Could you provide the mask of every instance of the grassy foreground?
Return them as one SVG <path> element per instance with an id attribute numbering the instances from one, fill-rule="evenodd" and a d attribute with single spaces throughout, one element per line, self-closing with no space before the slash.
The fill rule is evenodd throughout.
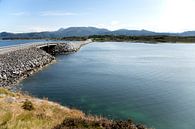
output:
<path id="1" fill-rule="evenodd" d="M 93 129 L 146 129 L 144 126 L 140 125 L 136 125 L 131 121 L 114 121 L 99 117 L 93 116 L 86 116 L 85 114 L 78 110 L 74 109 L 70 109 L 53 102 L 51 102 L 45 99 L 40 99 L 36 98 L 20 93 L 14 93 L 3 88 L 0 88 L 0 129 L 84 129 L 88 128 Z"/>

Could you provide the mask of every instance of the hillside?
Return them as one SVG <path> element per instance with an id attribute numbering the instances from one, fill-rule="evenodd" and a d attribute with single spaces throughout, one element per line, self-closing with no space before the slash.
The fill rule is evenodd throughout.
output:
<path id="1" fill-rule="evenodd" d="M 168 36 L 195 36 L 195 31 L 190 31 L 179 33 L 162 33 L 154 32 L 146 30 L 133 30 L 121 29 L 113 31 L 107 30 L 107 29 L 91 27 L 68 27 L 70 28 L 65 28 L 67 29 L 62 28 L 56 31 L 50 31 L 52 32 L 47 31 L 43 32 L 22 33 L 12 33 L 4 32 L 0 33 L 0 39 L 31 39 L 50 38 L 55 38 L 72 37 L 74 36 L 79 37 L 84 36 L 101 35 L 113 35 L 118 36 L 122 35 L 127 36 L 157 36 L 161 35 Z"/>
<path id="2" fill-rule="evenodd" d="M 40 32 L 24 33 L 10 33 L 4 32 L 0 33 L 0 39 L 30 39 L 37 38 L 35 39 L 44 38 L 58 38 L 74 36 L 84 36 L 93 35 L 97 35 L 109 32 L 110 31 L 106 29 L 102 29 L 91 27 L 69 27 L 71 28 L 64 29 L 62 28 L 56 31 L 48 32 Z"/>
<path id="3" fill-rule="evenodd" d="M 0 129 L 88 129 L 86 128 L 93 129 L 146 129 L 144 126 L 140 125 L 136 125 L 131 121 L 115 121 L 95 116 L 88 116 L 86 115 L 82 112 L 78 110 L 74 109 L 70 109 L 53 102 L 49 101 L 46 99 L 38 99 L 22 93 L 15 93 L 3 88 L 0 88 Z"/>
<path id="4" fill-rule="evenodd" d="M 90 39 L 94 41 L 95 42 L 128 42 L 151 43 L 195 43 L 195 36 L 188 37 L 176 36 L 166 36 L 162 35 L 146 36 L 131 36 L 119 35 L 121 36 L 113 35 L 95 35 L 91 36 L 77 37 L 67 37 L 61 38 L 61 40 L 74 41 L 84 41 L 88 39 Z"/>

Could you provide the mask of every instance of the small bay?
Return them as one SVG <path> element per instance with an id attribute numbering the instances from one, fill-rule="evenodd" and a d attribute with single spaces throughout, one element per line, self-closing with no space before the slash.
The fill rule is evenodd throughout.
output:
<path id="1" fill-rule="evenodd" d="M 129 43 L 119 43 L 111 42 L 99 43 L 97 42 L 84 46 L 79 52 L 68 55 L 56 56 L 57 62 L 54 64 L 50 65 L 39 72 L 21 82 L 18 86 L 24 91 L 26 91 L 33 95 L 41 98 L 46 97 L 50 100 L 54 101 L 69 107 L 77 108 L 88 114 L 93 114 L 115 119 L 131 119 L 136 122 L 145 124 L 156 129 L 195 129 L 195 78 L 195 44 L 173 44 L 169 43 L 159 44 Z"/>

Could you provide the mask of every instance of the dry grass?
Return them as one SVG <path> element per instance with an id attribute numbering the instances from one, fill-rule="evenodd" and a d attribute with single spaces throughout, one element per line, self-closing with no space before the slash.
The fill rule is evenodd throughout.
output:
<path id="1" fill-rule="evenodd" d="M 15 94 L 11 92 L 4 88 L 0 88 L 0 95 L 5 95 L 14 96 Z M 2 96 L 0 96 L 0 97 L 4 97 Z"/>
<path id="2" fill-rule="evenodd" d="M 7 90 L 3 88 L 0 88 L 0 129 L 76 129 L 74 128 L 81 129 L 147 129 L 141 125 L 136 125 L 130 121 L 114 121 L 99 117 L 95 116 L 87 116 L 82 112 L 78 110 L 74 109 L 70 109 L 53 102 L 51 102 L 45 99 L 39 99 L 20 93 L 14 93 Z M 29 104 L 33 106 L 33 108 L 24 108 L 25 101 L 26 102 L 28 102 L 27 106 L 29 106 Z"/>
<path id="3" fill-rule="evenodd" d="M 0 89 L 0 129 L 49 129 L 61 123 L 64 119 L 69 118 L 84 118 L 85 114 L 77 110 L 71 109 L 69 109 L 60 105 L 56 103 L 51 102 L 47 100 L 42 100 L 18 93 L 13 93 L 5 89 L 1 88 Z M 25 110 L 22 107 L 23 103 L 27 100 L 31 101 L 35 109 L 31 111 Z"/>

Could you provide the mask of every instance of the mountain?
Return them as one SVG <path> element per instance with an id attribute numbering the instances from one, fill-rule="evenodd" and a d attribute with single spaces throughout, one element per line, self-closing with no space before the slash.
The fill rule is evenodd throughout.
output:
<path id="1" fill-rule="evenodd" d="M 67 29 L 62 28 L 56 31 L 50 31 L 52 32 L 47 31 L 43 32 L 22 33 L 12 33 L 4 32 L 0 33 L 0 39 L 4 39 L 21 38 L 60 38 L 64 37 L 81 36 L 100 35 L 117 35 L 134 36 L 153 36 L 158 35 L 175 36 L 195 36 L 195 31 L 188 31 L 181 33 L 159 33 L 146 30 L 134 30 L 120 29 L 115 31 L 111 31 L 106 29 L 97 28 L 93 27 L 72 27 L 68 28 L 65 28 Z"/>
<path id="2" fill-rule="evenodd" d="M 143 30 L 133 30 L 121 29 L 119 30 L 108 32 L 108 34 L 117 35 L 133 36 L 146 36 L 153 35 L 157 35 L 157 33 L 151 31 Z"/>
<path id="3" fill-rule="evenodd" d="M 13 37 L 15 35 L 12 33 L 2 32 L 1 34 L 0 32 L 0 37 Z"/>
<path id="4" fill-rule="evenodd" d="M 71 28 L 64 29 L 62 28 L 56 31 L 50 32 L 40 32 L 24 33 L 10 33 L 4 32 L 0 33 L 0 37 L 1 39 L 6 38 L 58 38 L 74 36 L 82 36 L 97 35 L 109 32 L 109 30 L 105 29 L 101 29 L 93 27 L 69 27 Z"/>
<path id="5" fill-rule="evenodd" d="M 69 27 L 71 28 L 64 29 L 62 28 L 55 32 L 53 32 L 57 35 L 56 36 L 60 37 L 64 37 L 79 36 L 85 36 L 94 35 L 98 35 L 100 34 L 109 32 L 109 30 L 105 29 L 101 29 L 93 27 Z"/>
<path id="6" fill-rule="evenodd" d="M 195 36 L 195 31 L 185 31 L 185 32 L 178 34 L 181 36 Z"/>
<path id="7" fill-rule="evenodd" d="M 53 32 L 40 32 L 26 33 L 12 33 L 2 32 L 1 34 L 0 32 L 0 37 L 1 39 L 6 38 L 50 38 L 48 37 L 53 38 L 56 37 L 51 33 Z"/>

